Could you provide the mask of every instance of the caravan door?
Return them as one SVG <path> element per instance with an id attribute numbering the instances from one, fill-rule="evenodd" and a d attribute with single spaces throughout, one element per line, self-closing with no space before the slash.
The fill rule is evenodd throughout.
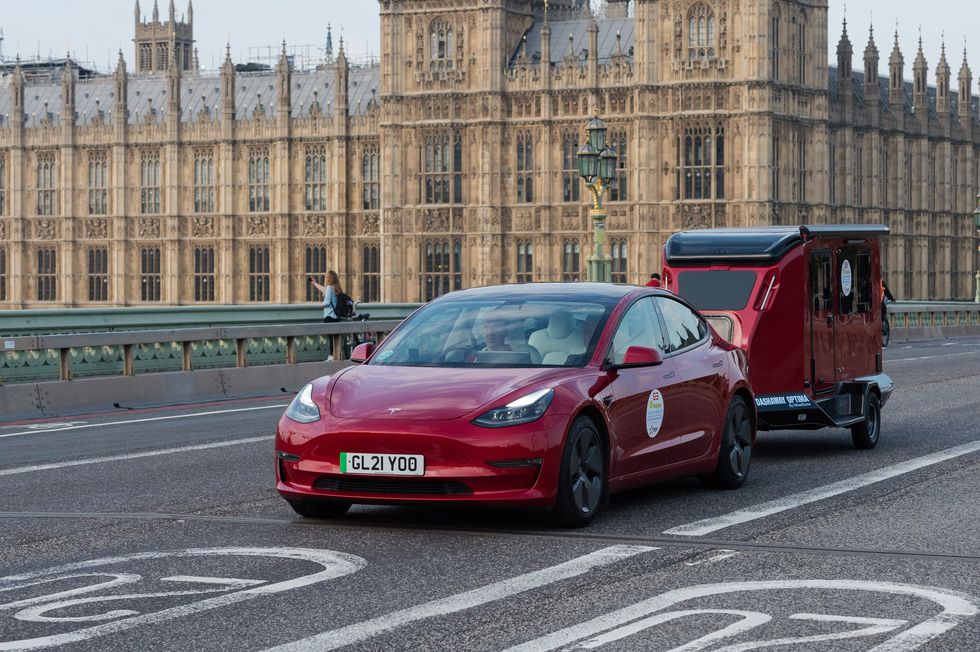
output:
<path id="1" fill-rule="evenodd" d="M 809 258 L 809 289 L 810 335 L 810 375 L 811 385 L 815 394 L 834 389 L 836 379 L 835 304 L 836 298 L 832 249 L 812 249 Z"/>

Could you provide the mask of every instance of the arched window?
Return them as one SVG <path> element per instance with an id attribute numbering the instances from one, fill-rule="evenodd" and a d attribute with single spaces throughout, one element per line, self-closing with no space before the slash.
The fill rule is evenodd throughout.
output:
<path id="1" fill-rule="evenodd" d="M 688 41 L 689 51 L 688 56 L 690 60 L 709 59 L 716 57 L 716 26 L 714 12 L 706 3 L 700 2 L 691 7 L 688 16 Z"/>
<path id="2" fill-rule="evenodd" d="M 685 200 L 702 200 L 723 199 L 725 195 L 725 183 L 724 172 L 725 160 L 724 127 L 698 126 L 685 129 L 684 134 L 679 140 L 678 147 L 680 158 L 679 162 L 678 197 Z"/>
<path id="3" fill-rule="evenodd" d="M 528 240 L 522 240 L 517 242 L 516 283 L 528 283 L 533 281 L 533 262 L 534 246 L 532 241 Z"/>
<path id="4" fill-rule="evenodd" d="M 576 282 L 581 280 L 581 254 L 580 244 L 578 239 L 572 239 L 570 240 L 565 240 L 563 244 L 562 269 L 562 281 L 567 282 Z"/>
<path id="5" fill-rule="evenodd" d="M 430 27 L 430 59 L 433 63 L 440 62 L 445 62 L 446 67 L 451 67 L 448 61 L 455 57 L 455 42 L 453 28 L 443 19 L 440 18 L 433 21 Z"/>
<path id="6" fill-rule="evenodd" d="M 423 273 L 421 293 L 425 301 L 429 301 L 450 291 L 462 289 L 462 240 L 457 238 L 452 240 L 444 239 L 428 240 L 424 242 L 421 252 Z"/>
<path id="7" fill-rule="evenodd" d="M 378 243 L 367 243 L 362 248 L 362 288 L 361 301 L 371 302 L 380 300 L 380 247 Z"/>
<path id="8" fill-rule="evenodd" d="M 533 136 L 530 132 L 523 132 L 518 135 L 517 142 L 517 162 L 516 169 L 517 203 L 530 203 L 534 201 L 533 185 L 534 181 L 534 169 Z"/>
<path id="9" fill-rule="evenodd" d="M 613 239 L 610 243 L 611 275 L 611 279 L 613 283 L 627 283 L 627 271 L 628 241 L 625 239 Z"/>

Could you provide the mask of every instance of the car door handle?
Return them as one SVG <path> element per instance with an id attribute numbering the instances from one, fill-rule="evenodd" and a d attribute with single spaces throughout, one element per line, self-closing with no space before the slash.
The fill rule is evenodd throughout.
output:
<path id="1" fill-rule="evenodd" d="M 671 379 L 675 376 L 675 372 L 673 371 L 672 371 L 662 377 L 665 379 Z"/>
<path id="2" fill-rule="evenodd" d="M 723 366 L 724 362 L 723 361 L 720 361 L 713 363 L 712 367 L 714 368 L 718 368 Z"/>

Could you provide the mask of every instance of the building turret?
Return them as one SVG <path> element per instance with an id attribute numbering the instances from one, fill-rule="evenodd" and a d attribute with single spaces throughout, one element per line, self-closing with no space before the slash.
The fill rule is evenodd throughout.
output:
<path id="1" fill-rule="evenodd" d="M 193 26 L 193 5 L 192 0 L 188 0 L 186 15 L 186 21 L 189 26 Z"/>
<path id="2" fill-rule="evenodd" d="M 136 24 L 135 29 L 135 69 L 138 74 L 153 72 L 166 73 L 169 69 L 171 59 L 176 60 L 181 70 L 193 70 L 193 6 L 189 3 L 186 17 L 178 22 L 174 0 L 169 1 L 167 22 L 160 23 L 158 6 L 155 0 L 151 22 L 143 22 L 138 2 L 135 7 Z"/>
<path id="3" fill-rule="evenodd" d="M 937 112 L 941 120 L 946 120 L 950 119 L 951 105 L 950 85 L 951 81 L 951 70 L 946 58 L 945 45 L 943 42 L 941 50 L 941 57 L 936 70 L 936 81 L 937 95 L 936 100 Z"/>
<path id="4" fill-rule="evenodd" d="M 340 38 L 338 55 L 334 63 L 335 116 L 338 120 L 345 121 L 348 114 L 349 105 L 348 94 L 349 72 L 349 66 L 345 52 L 343 38 Z"/>
<path id="5" fill-rule="evenodd" d="M 550 24 L 547 7 L 546 6 L 541 33 L 541 48 L 540 73 L 544 82 L 545 89 L 550 89 L 551 85 L 551 44 L 550 39 L 551 33 Z"/>
<path id="6" fill-rule="evenodd" d="M 168 130 L 172 131 L 176 131 L 179 127 L 181 115 L 181 69 L 176 58 L 171 59 L 169 68 L 167 72 L 167 99 L 168 103 L 167 114 L 167 120 Z"/>
<path id="7" fill-rule="evenodd" d="M 972 127 L 972 73 L 968 64 L 966 47 L 964 45 L 963 59 L 958 78 L 959 83 L 958 108 L 959 121 L 962 127 Z"/>
<path id="8" fill-rule="evenodd" d="M 24 123 L 24 106 L 25 84 L 23 72 L 19 55 L 16 57 L 16 63 L 11 84 L 11 94 L 12 92 L 10 121 L 16 133 L 22 133 Z"/>
<path id="9" fill-rule="evenodd" d="M 327 63 L 333 62 L 333 49 L 332 30 L 332 26 L 328 22 L 327 33 L 325 48 L 325 59 Z"/>
<path id="10" fill-rule="evenodd" d="M 284 39 L 277 67 L 277 118 L 281 123 L 288 122 L 291 110 L 291 68 L 289 59 L 287 54 L 286 43 Z"/>
<path id="11" fill-rule="evenodd" d="M 221 69 L 220 82 L 222 101 L 222 130 L 226 137 L 232 133 L 234 127 L 236 108 L 236 102 L 235 69 L 232 62 L 229 43 L 226 48 L 226 56 Z"/>
<path id="12" fill-rule="evenodd" d="M 904 59 L 900 49 L 897 30 L 896 28 L 894 46 L 889 61 L 889 104 L 890 110 L 893 115 L 900 115 L 904 113 Z"/>
<path id="13" fill-rule="evenodd" d="M 928 121 L 928 89 L 927 84 L 928 66 L 924 55 L 921 36 L 920 35 L 919 46 L 916 59 L 913 65 L 914 84 L 913 93 L 913 102 L 915 114 L 920 121 L 924 124 Z"/>
<path id="14" fill-rule="evenodd" d="M 142 19 L 140 5 L 139 0 L 136 0 L 135 5 L 134 11 L 135 17 L 135 25 L 138 27 L 142 23 Z"/>
<path id="15" fill-rule="evenodd" d="M 864 52 L 864 93 L 866 105 L 877 107 L 880 103 L 879 72 L 879 53 L 874 40 L 873 26 L 870 27 L 869 34 L 869 39 Z"/>
<path id="16" fill-rule="evenodd" d="M 853 49 L 847 31 L 847 24 L 846 19 L 843 22 L 842 33 L 837 48 L 837 55 L 838 77 L 841 96 L 850 95 L 851 91 L 852 67 L 852 61 Z"/>
<path id="17" fill-rule="evenodd" d="M 63 128 L 74 128 L 76 111 L 76 88 L 74 66 L 70 57 L 66 55 L 66 61 L 62 76 L 61 93 L 62 106 L 61 107 L 61 123 Z"/>
<path id="18" fill-rule="evenodd" d="M 587 28 L 589 42 L 588 61 L 588 69 L 590 84 L 594 87 L 598 85 L 598 26 L 594 16 L 593 16 Z"/>

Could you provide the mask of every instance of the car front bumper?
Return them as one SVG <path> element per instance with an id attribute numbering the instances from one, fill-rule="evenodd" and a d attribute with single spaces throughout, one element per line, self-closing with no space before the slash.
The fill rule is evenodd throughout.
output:
<path id="1" fill-rule="evenodd" d="M 410 421 L 338 419 L 328 416 L 312 424 L 300 424 L 284 417 L 280 421 L 276 435 L 276 462 L 277 492 L 289 501 L 330 500 L 366 504 L 433 503 L 446 502 L 504 506 L 550 506 L 555 500 L 561 452 L 569 417 L 561 415 L 546 415 L 533 423 L 501 428 L 478 427 L 463 418 L 441 421 Z M 379 475 L 341 472 L 340 454 L 344 452 L 413 455 L 424 455 L 425 467 L 423 476 Z"/>

